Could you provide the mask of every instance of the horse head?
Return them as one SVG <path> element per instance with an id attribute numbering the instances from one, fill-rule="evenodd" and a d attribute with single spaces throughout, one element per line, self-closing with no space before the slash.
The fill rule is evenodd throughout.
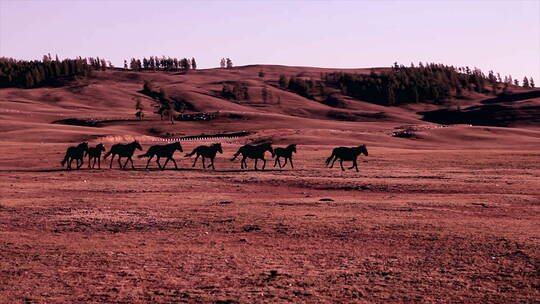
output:
<path id="1" fill-rule="evenodd" d="M 181 151 L 179 152 L 183 152 L 183 149 L 180 143 L 179 142 L 175 142 L 173 145 L 173 146 L 175 149 Z"/>
<path id="2" fill-rule="evenodd" d="M 296 153 L 297 152 L 296 148 L 296 144 L 292 144 L 289 146 L 291 151 L 292 152 Z"/>
<path id="3" fill-rule="evenodd" d="M 88 151 L 88 142 L 84 142 L 80 144 L 79 145 L 78 147 L 84 151 Z"/>
<path id="4" fill-rule="evenodd" d="M 264 150 L 262 151 L 269 151 L 271 154 L 273 158 L 275 155 L 275 153 L 272 147 L 271 143 L 265 143 L 267 144 L 263 144 L 263 146 Z"/>
<path id="5" fill-rule="evenodd" d="M 216 151 L 222 154 L 223 152 L 222 147 L 220 143 L 217 143 L 212 145 Z"/>
<path id="6" fill-rule="evenodd" d="M 365 144 L 364 144 L 360 146 L 359 145 L 360 152 L 366 156 L 368 156 L 368 152 L 367 148 Z"/>
<path id="7" fill-rule="evenodd" d="M 136 141 L 132 142 L 132 146 L 133 144 L 135 148 L 142 151 L 142 147 L 139 143 L 139 142 L 135 140 Z"/>
<path id="8" fill-rule="evenodd" d="M 103 144 L 99 143 L 101 144 L 99 144 L 95 147 L 99 150 L 97 151 L 102 151 L 104 152 L 106 150 Z"/>

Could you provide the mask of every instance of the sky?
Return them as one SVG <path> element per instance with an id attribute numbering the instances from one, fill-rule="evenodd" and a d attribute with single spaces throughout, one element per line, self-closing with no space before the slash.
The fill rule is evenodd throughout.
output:
<path id="1" fill-rule="evenodd" d="M 195 57 L 200 68 L 217 67 L 221 57 L 230 57 L 235 65 L 260 64 L 352 68 L 389 66 L 396 62 L 407 65 L 413 62 L 432 62 L 481 68 L 485 72 L 491 70 L 520 79 L 530 75 L 540 84 L 540 0 L 486 1 L 442 1 L 252 1 L 89 1 L 79 0 L 50 1 L 0 0 L 0 56 L 21 59 L 40 59 L 47 53 L 61 57 L 102 57 L 121 67 L 124 59 L 147 56 Z"/>

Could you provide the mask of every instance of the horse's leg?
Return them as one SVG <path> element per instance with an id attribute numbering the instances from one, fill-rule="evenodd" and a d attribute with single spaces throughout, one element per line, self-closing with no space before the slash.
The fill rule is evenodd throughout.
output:
<path id="1" fill-rule="evenodd" d="M 175 169 L 179 169 L 178 168 L 176 161 L 175 162 L 174 158 L 170 157 L 172 158 L 170 158 L 174 164 L 175 168 Z"/>
<path id="2" fill-rule="evenodd" d="M 340 164 L 342 171 L 346 171 L 345 170 L 343 166 L 343 159 L 340 159 Z"/>
<path id="3" fill-rule="evenodd" d="M 215 169 L 214 162 L 214 158 L 210 158 L 211 160 L 211 166 L 214 171 Z"/>
<path id="4" fill-rule="evenodd" d="M 266 165 L 266 161 L 263 157 L 262 159 L 263 161 L 263 165 L 262 170 L 264 170 Z"/>
<path id="5" fill-rule="evenodd" d="M 356 168 L 356 172 L 360 172 L 359 171 L 357 163 L 357 159 L 354 159 L 353 163 L 354 161 L 354 167 Z"/>
<path id="6" fill-rule="evenodd" d="M 292 162 L 292 158 L 293 157 L 289 158 L 290 164 L 292 169 L 294 169 L 293 160 Z"/>
<path id="7" fill-rule="evenodd" d="M 81 159 L 77 159 L 77 168 L 78 170 L 82 167 L 83 163 L 84 163 L 82 157 Z"/>
<path id="8" fill-rule="evenodd" d="M 241 169 L 244 169 L 244 160 L 246 159 L 242 158 L 241 163 Z"/>
<path id="9" fill-rule="evenodd" d="M 203 169 L 206 168 L 205 162 L 205 158 L 203 155 L 202 159 Z"/>
<path id="10" fill-rule="evenodd" d="M 255 170 L 259 170 L 257 168 L 258 159 L 256 158 L 255 158 L 255 162 L 254 167 Z"/>
<path id="11" fill-rule="evenodd" d="M 278 164 L 279 158 L 279 156 L 276 156 L 273 166 L 273 167 L 277 166 L 275 165 Z M 281 168 L 281 163 L 280 166 Z"/>
<path id="12" fill-rule="evenodd" d="M 193 167 L 195 167 L 197 161 L 200 155 L 198 153 L 192 166 Z"/>
<path id="13" fill-rule="evenodd" d="M 329 168 L 333 168 L 333 166 L 334 164 L 337 159 L 337 157 L 334 157 L 332 162 Z"/>
<path id="14" fill-rule="evenodd" d="M 150 156 L 147 161 L 147 163 L 145 168 L 148 169 L 149 165 L 150 162 L 152 158 Z"/>
<path id="15" fill-rule="evenodd" d="M 97 158 L 98 165 L 98 169 L 100 169 L 100 162 L 101 156 L 100 154 Z"/>
<path id="16" fill-rule="evenodd" d="M 121 162 L 121 157 L 119 156 L 117 160 L 118 160 L 118 163 L 121 169 L 124 169 L 127 163 L 127 159 L 126 162 L 123 166 Z"/>
<path id="17" fill-rule="evenodd" d="M 90 155 L 88 155 L 88 166 L 89 170 L 91 167 L 91 163 L 92 159 Z"/>
<path id="18" fill-rule="evenodd" d="M 111 157 L 110 166 L 111 169 L 112 167 L 113 160 L 115 156 L 114 153 Z"/>
<path id="19" fill-rule="evenodd" d="M 71 169 L 71 165 L 73 160 L 74 159 L 70 158 L 68 164 L 67 168 L 70 169 Z"/>
<path id="20" fill-rule="evenodd" d="M 156 159 L 156 163 L 158 164 L 159 169 L 162 169 L 160 162 L 159 163 L 160 158 L 159 155 Z"/>
<path id="21" fill-rule="evenodd" d="M 288 159 L 287 157 L 284 157 L 285 160 L 282 166 L 280 164 L 280 168 L 282 168 L 286 166 Z"/>
<path id="22" fill-rule="evenodd" d="M 132 161 L 132 156 L 128 156 L 130 157 L 128 158 L 131 163 L 132 169 L 135 169 L 133 159 Z"/>
<path id="23" fill-rule="evenodd" d="M 163 165 L 163 168 L 161 169 L 165 169 L 166 166 L 169 160 L 169 158 L 167 158 Z"/>

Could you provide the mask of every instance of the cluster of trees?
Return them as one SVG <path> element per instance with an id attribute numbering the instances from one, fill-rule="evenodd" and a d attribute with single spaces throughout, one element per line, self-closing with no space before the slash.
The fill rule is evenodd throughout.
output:
<path id="1" fill-rule="evenodd" d="M 315 99 L 315 95 L 326 95 L 325 90 L 325 84 L 321 81 L 317 81 L 313 79 L 306 79 L 299 77 L 292 76 L 288 77 L 285 75 L 280 75 L 278 83 L 280 88 L 289 90 L 297 94 L 310 99 Z"/>
<path id="2" fill-rule="evenodd" d="M 182 113 L 186 110 L 194 110 L 193 105 L 183 98 L 179 97 L 170 97 L 166 89 L 162 87 L 158 90 L 155 85 L 152 81 L 144 81 L 143 88 L 140 92 L 152 98 L 155 102 L 155 109 L 154 113 L 159 114 L 162 120 L 170 120 L 173 125 L 175 120 L 179 113 Z M 136 110 L 143 112 L 142 111 L 142 107 L 138 108 L 137 106 L 140 102 L 136 104 Z"/>
<path id="3" fill-rule="evenodd" d="M 373 71 L 369 74 L 333 73 L 323 75 L 323 79 L 326 85 L 339 88 L 344 95 L 376 103 L 387 105 L 397 105 L 414 102 L 430 102 L 439 104 L 451 97 L 461 98 L 465 91 L 484 93 L 495 93 L 504 92 L 512 82 L 511 76 L 506 76 L 504 82 L 499 74 L 495 75 L 491 70 L 487 76 L 480 69 L 457 68 L 440 64 L 430 64 L 406 67 L 397 63 L 390 69 L 377 73 Z M 491 91 L 487 89 L 491 85 Z"/>
<path id="4" fill-rule="evenodd" d="M 173 71 L 195 69 L 197 68 L 197 64 L 195 58 L 190 59 L 186 58 L 178 59 L 178 58 L 150 56 L 148 59 L 144 57 L 142 60 L 134 58 L 132 58 L 129 64 L 129 68 L 132 70 L 142 71 L 143 70 L 152 70 Z M 127 60 L 124 60 L 124 69 L 128 69 L 128 64 Z"/>
<path id="5" fill-rule="evenodd" d="M 229 58 L 222 58 L 220 61 L 220 67 L 223 68 L 231 68 L 233 67 L 233 63 L 231 59 Z"/>
<path id="6" fill-rule="evenodd" d="M 239 82 L 235 82 L 231 84 L 227 83 L 224 83 L 222 88 L 221 95 L 223 98 L 240 101 L 241 100 L 246 100 L 250 98 L 249 93 L 248 87 L 246 85 Z"/>
<path id="7" fill-rule="evenodd" d="M 0 87 L 8 87 L 31 88 L 46 85 L 53 85 L 62 79 L 68 79 L 77 76 L 86 76 L 90 74 L 92 69 L 100 68 L 105 61 L 101 59 L 86 58 L 68 59 L 59 60 L 58 55 L 54 60 L 49 54 L 44 56 L 43 61 L 35 60 L 31 61 L 19 60 L 4 57 L 0 58 Z"/>
<path id="8" fill-rule="evenodd" d="M 535 86 L 535 85 L 534 81 L 532 77 L 529 78 L 531 79 L 527 79 L 527 77 L 524 77 L 522 84 L 524 88 L 534 88 Z M 518 83 L 515 84 L 518 85 Z"/>

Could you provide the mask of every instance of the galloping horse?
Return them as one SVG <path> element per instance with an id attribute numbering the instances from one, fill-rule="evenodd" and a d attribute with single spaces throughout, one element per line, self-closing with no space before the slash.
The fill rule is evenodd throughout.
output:
<path id="1" fill-rule="evenodd" d="M 268 151 L 272 154 L 272 157 L 274 157 L 274 151 L 272 148 L 271 143 L 266 143 L 254 146 L 248 144 L 241 147 L 239 149 L 231 160 L 234 161 L 238 155 L 242 154 L 241 169 L 247 168 L 246 158 L 255 159 L 255 163 L 254 167 L 257 171 L 257 163 L 259 159 L 263 160 L 263 165 L 262 169 L 265 170 L 266 161 L 264 157 L 265 152 Z"/>
<path id="2" fill-rule="evenodd" d="M 207 146 L 201 145 L 196 148 L 190 153 L 185 155 L 185 157 L 190 157 L 195 154 L 197 154 L 197 155 L 194 162 L 192 167 L 194 167 L 199 157 L 202 156 L 202 162 L 203 168 L 210 168 L 211 166 L 214 171 L 215 169 L 214 165 L 214 161 L 217 152 L 223 153 L 222 147 L 220 143 L 215 143 L 217 144 L 212 144 L 211 146 Z M 210 158 L 211 162 L 208 166 L 208 167 L 205 166 L 205 158 Z"/>
<path id="3" fill-rule="evenodd" d="M 280 169 L 286 166 L 288 159 L 290 162 L 291 168 L 295 168 L 294 167 L 292 159 L 292 152 L 296 153 L 296 144 L 292 144 L 284 148 L 275 148 L 274 151 L 276 158 L 275 156 L 275 161 L 273 167 L 275 167 L 277 163 L 278 164 Z M 282 167 L 280 160 L 280 159 L 282 156 L 285 160 Z"/>
<path id="4" fill-rule="evenodd" d="M 359 171 L 357 164 L 357 158 L 361 153 L 368 157 L 368 151 L 365 145 L 359 145 L 361 146 L 354 147 L 348 148 L 350 147 L 340 147 L 333 149 L 332 155 L 326 159 L 326 166 L 328 166 L 332 160 L 330 167 L 331 169 L 338 158 L 340 160 L 340 164 L 342 171 L 345 171 L 343 164 L 344 160 L 353 162 L 352 166 L 349 169 L 355 168 L 357 172 Z"/>
<path id="5" fill-rule="evenodd" d="M 134 166 L 132 157 L 136 148 L 137 149 L 142 151 L 141 145 L 136 141 L 131 142 L 133 143 L 127 144 L 117 144 L 113 145 L 109 151 L 104 155 L 104 159 L 105 159 L 112 154 L 110 165 L 110 168 L 112 168 L 113 158 L 114 160 L 115 155 L 118 155 L 118 161 L 120 168 L 125 168 L 129 160 L 134 170 Z M 120 161 L 123 156 L 128 158 L 122 167 L 121 161 Z"/>
<path id="6" fill-rule="evenodd" d="M 94 168 L 97 160 L 98 166 L 99 169 L 100 167 L 101 152 L 105 152 L 105 148 L 103 144 L 99 144 L 94 147 L 89 148 L 87 153 L 88 155 L 88 168 Z M 93 164 L 91 166 L 91 164 L 92 159 L 93 160 Z"/>
<path id="7" fill-rule="evenodd" d="M 146 168 L 148 168 L 150 162 L 154 156 L 157 156 L 156 161 L 160 169 L 165 169 L 166 166 L 169 160 L 173 162 L 176 169 L 178 169 L 176 161 L 173 159 L 173 155 L 176 150 L 183 152 L 181 145 L 177 142 L 165 145 L 155 145 L 150 147 L 146 153 L 138 156 L 138 158 L 148 157 L 148 162 L 147 160 Z M 166 160 L 162 167 L 159 161 L 161 157 L 165 157 Z"/>
<path id="8" fill-rule="evenodd" d="M 88 151 L 88 144 L 87 142 L 83 142 L 77 146 L 72 146 L 67 149 L 65 155 L 64 159 L 60 162 L 63 167 L 67 161 L 67 169 L 71 169 L 71 164 L 73 160 L 76 160 L 77 164 L 76 170 L 77 169 L 78 171 L 83 164 L 83 159 L 85 155 Z"/>

